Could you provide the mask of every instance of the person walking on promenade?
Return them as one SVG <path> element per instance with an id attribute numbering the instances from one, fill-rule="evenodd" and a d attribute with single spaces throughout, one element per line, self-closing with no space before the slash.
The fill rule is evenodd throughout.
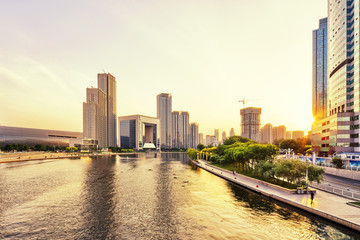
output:
<path id="1" fill-rule="evenodd" d="M 313 203 L 314 197 L 314 192 L 312 191 L 310 192 L 311 198 L 311 203 Z"/>

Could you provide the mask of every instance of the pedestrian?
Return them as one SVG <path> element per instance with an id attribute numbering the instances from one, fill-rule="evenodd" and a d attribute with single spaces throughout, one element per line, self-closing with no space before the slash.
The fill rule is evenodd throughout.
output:
<path id="1" fill-rule="evenodd" d="M 312 191 L 310 192 L 311 198 L 311 203 L 313 203 L 314 197 L 314 192 Z"/>

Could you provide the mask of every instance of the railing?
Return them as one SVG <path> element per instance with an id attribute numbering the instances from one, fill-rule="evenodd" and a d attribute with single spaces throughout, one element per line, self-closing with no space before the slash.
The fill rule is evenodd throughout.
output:
<path id="1" fill-rule="evenodd" d="M 358 200 L 360 200 L 360 192 L 351 191 L 350 189 L 345 189 L 322 184 L 313 183 L 309 186 L 320 189 L 324 191 L 333 193 L 337 195 L 343 196 L 351 198 Z"/>

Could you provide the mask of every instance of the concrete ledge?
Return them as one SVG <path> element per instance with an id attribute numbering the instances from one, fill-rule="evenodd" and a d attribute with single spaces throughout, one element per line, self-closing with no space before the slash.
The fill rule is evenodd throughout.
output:
<path id="1" fill-rule="evenodd" d="M 360 171 L 355 171 L 344 169 L 340 169 L 327 167 L 321 166 L 321 167 L 325 169 L 326 174 L 328 174 L 333 175 L 350 179 L 356 180 L 360 180 Z"/>
<path id="2" fill-rule="evenodd" d="M 257 188 L 252 187 L 240 182 L 235 180 L 236 179 L 229 178 L 222 175 L 214 172 L 209 169 L 210 168 L 205 168 L 196 162 L 192 160 L 191 161 L 192 163 L 201 168 L 228 181 L 232 182 L 243 187 L 259 194 L 261 194 L 268 197 L 284 203 L 302 210 L 313 214 L 341 225 L 360 232 L 360 225 L 338 217 L 336 216 L 331 215 L 327 213 L 307 206 L 288 199 L 283 198 L 279 196 L 267 193 L 262 191 Z M 205 164 L 207 165 L 207 166 L 215 168 L 224 171 L 224 170 L 220 168 Z M 232 173 L 231 172 L 226 170 L 225 171 Z"/>

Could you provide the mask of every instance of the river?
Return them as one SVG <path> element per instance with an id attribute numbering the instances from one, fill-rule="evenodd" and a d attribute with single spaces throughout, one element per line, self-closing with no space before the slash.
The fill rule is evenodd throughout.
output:
<path id="1" fill-rule="evenodd" d="M 0 164 L 0 239 L 6 239 L 267 239 L 357 239 L 357 233 L 258 195 L 226 181 L 189 164 L 187 155 L 179 153 L 165 153 L 161 154 L 143 154 L 124 156 L 112 156 L 86 157 L 78 159 L 62 159 Z"/>

